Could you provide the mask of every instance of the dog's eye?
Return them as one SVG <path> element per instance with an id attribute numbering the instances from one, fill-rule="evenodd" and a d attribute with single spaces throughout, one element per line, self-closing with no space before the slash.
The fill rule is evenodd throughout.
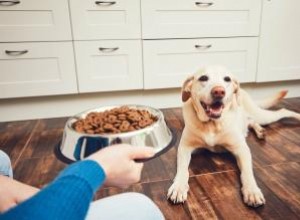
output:
<path id="1" fill-rule="evenodd" d="M 204 82 L 204 81 L 208 81 L 208 79 L 209 79 L 207 75 L 205 75 L 201 76 L 198 80 Z"/>
<path id="2" fill-rule="evenodd" d="M 231 78 L 227 76 L 225 78 L 224 76 L 224 81 L 229 82 L 231 82 Z"/>

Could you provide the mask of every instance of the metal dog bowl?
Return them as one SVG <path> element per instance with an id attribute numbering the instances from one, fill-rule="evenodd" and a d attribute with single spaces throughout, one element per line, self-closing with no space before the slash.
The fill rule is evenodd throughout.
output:
<path id="1" fill-rule="evenodd" d="M 157 117 L 157 121 L 151 125 L 142 129 L 124 133 L 112 134 L 90 134 L 80 133 L 74 130 L 72 126 L 74 122 L 75 122 L 79 119 L 85 118 L 90 112 L 101 112 L 121 106 L 115 106 L 103 107 L 89 110 L 76 115 L 68 119 L 65 126 L 62 139 L 55 148 L 55 153 L 58 159 L 64 162 L 69 163 L 81 160 L 95 152 L 111 145 L 119 143 L 124 143 L 139 147 L 140 146 L 146 146 L 155 148 L 156 154 L 151 158 L 137 160 L 143 162 L 154 158 L 165 152 L 175 144 L 175 134 L 171 132 L 166 123 L 163 115 L 161 111 L 147 106 L 135 105 L 125 105 L 130 108 L 146 110 Z"/>

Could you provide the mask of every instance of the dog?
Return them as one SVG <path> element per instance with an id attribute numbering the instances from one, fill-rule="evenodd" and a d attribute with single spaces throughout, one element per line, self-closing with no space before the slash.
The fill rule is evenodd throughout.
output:
<path id="1" fill-rule="evenodd" d="M 229 70 L 221 66 L 209 66 L 201 69 L 191 76 L 186 79 L 182 86 L 183 116 L 185 124 L 179 145 L 177 155 L 177 173 L 167 195 L 170 200 L 175 203 L 183 203 L 187 198 L 189 173 L 188 169 L 192 153 L 195 149 L 204 148 L 214 152 L 230 151 L 235 157 L 240 171 L 240 175 L 242 186 L 241 190 L 244 202 L 249 206 L 256 207 L 265 204 L 265 199 L 254 177 L 250 150 L 246 142 L 246 137 L 248 133 L 248 129 L 252 128 L 259 139 L 264 139 L 264 129 L 261 125 L 266 125 L 284 118 L 289 117 L 300 120 L 300 114 L 286 109 L 282 109 L 276 111 L 266 110 L 277 103 L 286 96 L 287 91 L 282 91 L 274 96 L 259 103 L 254 102 L 246 91 L 240 88 L 239 83 L 230 72 Z"/>

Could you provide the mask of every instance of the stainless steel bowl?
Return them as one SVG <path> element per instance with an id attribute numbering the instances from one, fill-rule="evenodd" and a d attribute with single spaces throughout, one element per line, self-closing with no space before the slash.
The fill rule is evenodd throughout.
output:
<path id="1" fill-rule="evenodd" d="M 142 129 L 130 132 L 114 134 L 88 134 L 80 133 L 74 130 L 72 124 L 79 119 L 85 118 L 90 112 L 100 112 L 121 106 L 115 106 L 103 107 L 89 110 L 76 115 L 68 119 L 65 126 L 63 136 L 61 141 L 55 148 L 55 153 L 58 158 L 64 162 L 69 163 L 84 159 L 84 158 L 101 149 L 110 145 L 120 143 L 124 143 L 139 147 L 144 146 L 152 147 L 155 149 L 156 153 L 154 157 L 146 159 L 141 159 L 142 162 L 155 158 L 165 152 L 175 144 L 175 136 L 168 127 L 164 119 L 163 113 L 159 110 L 151 107 L 138 105 L 125 105 L 130 108 L 146 110 L 159 119 L 150 126 L 146 127 Z"/>

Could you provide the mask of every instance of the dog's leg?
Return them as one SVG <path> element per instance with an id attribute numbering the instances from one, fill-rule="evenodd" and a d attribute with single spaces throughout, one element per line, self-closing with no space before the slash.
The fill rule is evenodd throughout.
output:
<path id="1" fill-rule="evenodd" d="M 257 123 L 252 120 L 250 120 L 249 125 L 249 127 L 253 129 L 258 139 L 262 139 L 261 140 L 265 139 L 265 130 L 261 125 Z"/>
<path id="2" fill-rule="evenodd" d="M 263 100 L 261 100 L 257 102 L 258 106 L 264 109 L 266 109 L 270 108 L 274 106 L 278 103 L 287 95 L 288 91 L 287 90 L 283 90 L 279 92 L 271 97 L 267 98 Z"/>
<path id="3" fill-rule="evenodd" d="M 284 109 L 282 109 L 275 111 L 260 109 L 254 112 L 252 112 L 251 116 L 255 121 L 261 125 L 266 125 L 284 118 L 292 118 L 296 119 L 300 121 L 300 114 L 283 108 Z"/>
<path id="4" fill-rule="evenodd" d="M 188 147 L 184 144 L 182 140 L 178 148 L 177 159 L 177 172 L 173 183 L 169 189 L 167 194 L 168 198 L 169 199 L 175 203 L 180 203 L 184 202 L 187 198 L 187 194 L 189 189 L 188 181 L 189 177 L 189 173 L 188 169 L 191 157 L 191 154 L 194 148 Z"/>
<path id="5" fill-rule="evenodd" d="M 239 142 L 240 146 L 234 146 L 231 148 L 231 152 L 235 155 L 241 174 L 242 189 L 241 190 L 243 195 L 243 199 L 246 204 L 250 206 L 257 207 L 266 203 L 263 195 L 260 189 L 257 185 L 256 181 L 254 177 L 252 165 L 252 159 L 250 150 L 245 140 L 241 141 L 243 142 Z"/>
<path id="6" fill-rule="evenodd" d="M 248 93 L 243 90 L 241 90 L 242 100 L 242 104 L 244 109 L 251 118 L 257 123 L 261 125 L 266 125 L 284 118 L 293 118 L 299 120 L 300 120 L 300 114 L 289 110 L 285 109 L 284 108 L 276 111 L 267 110 L 260 107 L 255 103 L 249 95 Z M 283 98 L 286 93 L 282 92 L 282 96 Z"/>

